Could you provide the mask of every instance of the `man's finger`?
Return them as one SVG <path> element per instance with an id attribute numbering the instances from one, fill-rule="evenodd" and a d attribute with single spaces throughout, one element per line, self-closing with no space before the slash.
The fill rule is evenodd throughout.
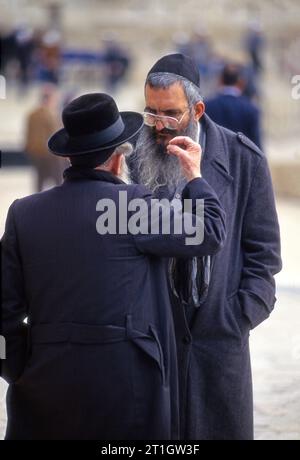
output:
<path id="1" fill-rule="evenodd" d="M 169 145 L 183 145 L 187 146 L 187 147 L 191 145 L 195 145 L 196 143 L 190 137 L 186 136 L 177 136 L 175 137 L 169 141 Z"/>
<path id="2" fill-rule="evenodd" d="M 167 146 L 167 152 L 170 154 L 172 154 L 178 157 L 188 157 L 187 151 L 183 149 L 176 145 L 171 145 Z"/>

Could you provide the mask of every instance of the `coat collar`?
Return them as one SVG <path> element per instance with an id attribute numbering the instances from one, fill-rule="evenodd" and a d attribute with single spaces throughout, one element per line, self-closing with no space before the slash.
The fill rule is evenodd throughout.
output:
<path id="1" fill-rule="evenodd" d="M 92 168 L 75 166 L 71 166 L 64 171 L 63 176 L 65 181 L 82 180 L 96 180 L 113 183 L 118 184 L 125 184 L 123 181 L 108 171 L 98 170 Z"/>
<path id="2" fill-rule="evenodd" d="M 226 187 L 231 184 L 234 180 L 229 171 L 229 150 L 223 130 L 205 114 L 204 114 L 201 120 L 202 127 L 205 129 L 206 135 L 205 147 L 201 167 L 203 176 L 213 188 L 216 192 L 218 196 L 222 195 Z"/>

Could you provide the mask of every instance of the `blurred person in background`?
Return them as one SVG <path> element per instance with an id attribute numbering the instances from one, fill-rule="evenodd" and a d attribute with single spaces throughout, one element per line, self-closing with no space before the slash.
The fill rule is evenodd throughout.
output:
<path id="1" fill-rule="evenodd" d="M 1 49 L 1 58 L 0 62 L 1 68 L 1 74 L 6 75 L 7 67 L 16 56 L 16 40 L 15 31 L 1 27 L 0 31 Z"/>
<path id="2" fill-rule="evenodd" d="M 241 132 L 254 142 L 260 149 L 262 148 L 261 135 L 261 116 L 260 111 L 256 105 L 243 95 L 243 91 L 245 83 L 241 66 L 233 63 L 227 63 L 223 69 L 220 78 L 220 87 L 216 96 L 210 99 L 205 102 L 206 110 L 207 115 L 216 123 L 229 129 L 235 132 Z"/>
<path id="3" fill-rule="evenodd" d="M 13 29 L 8 29 L 1 35 L 1 72 L 11 81 L 15 80 L 18 82 L 19 96 L 25 95 L 29 85 L 34 75 L 33 62 L 34 64 L 34 55 L 36 47 L 36 42 L 33 29 L 26 25 L 23 24 Z"/>
<path id="4" fill-rule="evenodd" d="M 60 78 L 61 60 L 61 35 L 59 31 L 54 29 L 49 29 L 41 34 L 39 46 L 37 59 L 39 68 L 38 77 L 41 81 L 47 83 L 58 84 Z"/>
<path id="5" fill-rule="evenodd" d="M 263 62 L 263 50 L 265 46 L 265 38 L 263 32 L 262 26 L 259 21 L 255 20 L 251 20 L 249 24 L 247 32 L 245 38 L 245 48 L 249 55 L 251 62 L 255 75 L 259 75 L 263 70 L 264 67 Z"/>
<path id="6" fill-rule="evenodd" d="M 249 64 L 245 68 L 245 78 L 246 84 L 244 88 L 244 95 L 254 101 L 259 101 L 261 94 L 260 90 L 262 73 L 264 69 L 264 58 L 263 53 L 265 46 L 265 37 L 261 23 L 257 20 L 250 20 L 247 31 L 244 38 L 244 48 L 248 56 Z"/>
<path id="7" fill-rule="evenodd" d="M 54 85 L 48 84 L 42 87 L 40 98 L 40 102 L 36 108 L 29 114 L 26 121 L 25 138 L 25 151 L 28 155 L 36 171 L 36 184 L 35 188 L 38 192 L 43 190 L 49 180 L 53 182 L 57 185 L 62 182 L 62 172 L 68 164 L 65 160 L 49 155 L 47 144 L 49 138 L 59 127 L 61 123 L 58 113 L 58 90 Z"/>
<path id="8" fill-rule="evenodd" d="M 220 70 L 223 66 L 223 60 L 214 49 L 212 42 L 205 27 L 201 26 L 195 29 L 190 37 L 184 33 L 176 34 L 173 37 L 173 41 L 178 53 L 186 55 L 193 59 L 199 70 L 201 75 L 201 84 L 202 94 L 205 95 L 211 94 L 215 89 L 217 85 L 217 81 Z"/>
<path id="9" fill-rule="evenodd" d="M 147 74 L 144 91 L 145 97 L 144 127 L 139 135 L 135 155 L 130 163 L 133 170 L 133 179 L 149 187 L 156 196 L 180 197 L 185 183 L 177 159 L 167 155 L 167 146 L 174 136 L 187 135 L 202 146 L 201 174 L 214 190 L 226 213 L 227 234 L 225 244 L 217 254 L 212 253 L 205 257 L 171 259 L 169 263 L 170 292 L 176 333 L 179 374 L 181 439 L 206 440 L 242 440 L 253 439 L 253 407 L 252 384 L 249 344 L 249 332 L 269 316 L 275 305 L 275 284 L 274 275 L 281 270 L 280 243 L 279 228 L 270 173 L 266 157 L 257 146 L 243 134 L 237 134 L 218 125 L 206 115 L 200 87 L 199 69 L 192 59 L 181 54 L 172 54 L 163 57 L 157 61 Z"/>
<path id="10" fill-rule="evenodd" d="M 20 66 L 19 70 L 20 74 L 20 89 L 22 90 L 21 94 L 23 94 L 23 90 L 26 90 L 30 81 L 32 76 L 31 72 L 32 68 L 32 59 L 35 47 L 34 33 L 32 29 L 24 25 L 18 28 L 15 35 L 16 39 L 16 56 Z"/>
<path id="11" fill-rule="evenodd" d="M 106 86 L 108 92 L 112 92 L 116 91 L 123 82 L 126 77 L 130 67 L 131 63 L 131 58 L 128 51 L 121 44 L 117 39 L 117 37 L 113 34 L 108 34 L 108 36 L 103 40 L 104 44 L 104 50 L 102 56 L 102 62 L 104 70 L 104 78 Z"/>

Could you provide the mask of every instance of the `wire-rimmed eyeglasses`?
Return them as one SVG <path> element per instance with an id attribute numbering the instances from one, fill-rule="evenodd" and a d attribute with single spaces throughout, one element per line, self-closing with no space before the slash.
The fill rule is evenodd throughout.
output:
<path id="1" fill-rule="evenodd" d="M 178 129 L 179 126 L 188 110 L 186 110 L 182 115 L 179 120 L 177 118 L 168 116 L 161 115 L 157 115 L 150 112 L 144 112 L 142 113 L 144 120 L 145 125 L 149 126 L 150 127 L 154 127 L 159 120 L 165 128 L 170 130 L 174 130 Z"/>

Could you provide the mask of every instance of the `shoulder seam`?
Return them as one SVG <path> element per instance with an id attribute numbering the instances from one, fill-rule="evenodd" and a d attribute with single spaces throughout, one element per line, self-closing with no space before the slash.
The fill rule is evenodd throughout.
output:
<path id="1" fill-rule="evenodd" d="M 239 132 L 237 132 L 236 135 L 236 137 L 240 143 L 241 143 L 250 150 L 255 153 L 255 154 L 261 158 L 264 156 L 263 152 L 249 139 L 243 133 Z"/>

